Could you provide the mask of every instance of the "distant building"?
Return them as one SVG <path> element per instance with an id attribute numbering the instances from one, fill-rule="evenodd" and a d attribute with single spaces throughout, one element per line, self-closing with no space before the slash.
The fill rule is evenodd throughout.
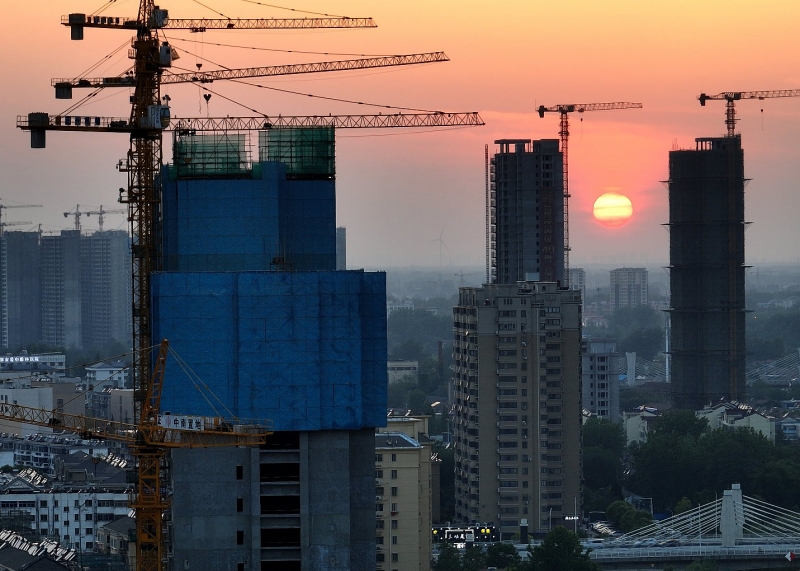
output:
<path id="1" fill-rule="evenodd" d="M 402 300 L 391 300 L 387 299 L 386 306 L 387 316 L 387 320 L 395 311 L 409 310 L 413 311 L 415 308 L 414 302 L 410 299 Z"/>
<path id="2" fill-rule="evenodd" d="M 123 389 L 128 387 L 131 366 L 123 360 L 110 361 L 102 362 L 86 367 L 86 378 L 87 390 L 94 390 L 99 391 L 103 388 Z"/>
<path id="3" fill-rule="evenodd" d="M 391 384 L 408 377 L 416 381 L 418 379 L 419 371 L 419 365 L 418 361 L 396 361 L 387 361 L 388 383 Z"/>
<path id="4" fill-rule="evenodd" d="M 376 515 L 376 562 L 378 571 L 426 571 L 430 568 L 431 550 L 431 457 L 426 418 L 389 418 L 387 427 L 379 430 L 375 437 Z"/>
<path id="5" fill-rule="evenodd" d="M 599 418 L 618 422 L 620 421 L 619 394 L 620 383 L 619 376 L 621 371 L 620 362 L 624 359 L 616 350 L 616 342 L 612 339 L 593 339 L 583 338 L 581 356 L 582 362 L 582 408 Z"/>
<path id="6" fill-rule="evenodd" d="M 573 290 L 577 290 L 581 292 L 582 305 L 583 311 L 585 314 L 586 285 L 586 271 L 582 268 L 569 268 L 569 288 Z"/>
<path id="7" fill-rule="evenodd" d="M 752 407 L 736 402 L 724 402 L 712 406 L 708 406 L 696 412 L 696 417 L 707 419 L 710 429 L 725 428 L 739 428 L 752 429 L 774 443 L 776 435 L 776 419 L 761 413 Z"/>
<path id="8" fill-rule="evenodd" d="M 669 152 L 669 193 L 671 338 L 670 342 L 672 399 L 675 407 L 695 410 L 721 399 L 743 401 L 745 397 L 745 340 L 744 165 L 740 135 L 732 137 L 698 138 L 695 150 L 677 150 Z"/>
<path id="9" fill-rule="evenodd" d="M 40 306 L 42 326 L 42 342 L 50 346 L 69 348 L 80 348 L 82 343 L 81 327 L 82 323 L 81 256 L 80 230 L 63 230 L 60 235 L 42 236 L 40 241 L 41 255 L 40 275 L 41 295 Z"/>
<path id="10" fill-rule="evenodd" d="M 496 524 L 504 540 L 520 532 L 521 520 L 526 520 L 532 532 L 547 531 L 551 526 L 568 524 L 567 517 L 582 509 L 581 446 L 581 331 L 580 292 L 560 288 L 553 282 L 519 282 L 512 284 L 494 284 L 478 288 L 459 288 L 459 304 L 454 309 L 454 366 L 452 382 L 452 417 L 455 447 L 455 519 L 460 524 Z"/>
<path id="11" fill-rule="evenodd" d="M 127 231 L 99 231 L 81 238 L 81 287 L 82 303 L 81 320 L 82 345 L 85 349 L 102 348 L 115 341 L 125 347 L 131 346 L 132 316 L 130 308 L 131 292 L 131 269 L 130 240 Z"/>
<path id="12" fill-rule="evenodd" d="M 648 305 L 648 271 L 644 268 L 618 268 L 610 272 L 611 302 L 611 310 L 615 311 L 622 308 L 633 307 L 644 305 Z"/>
<path id="13" fill-rule="evenodd" d="M 564 197 L 561 153 L 558 140 L 502 139 L 494 142 L 500 148 L 490 160 L 490 186 L 487 198 L 487 269 L 491 283 L 515 283 L 520 281 L 564 282 Z"/>
<path id="14" fill-rule="evenodd" d="M 126 231 L 103 231 L 83 236 L 79 230 L 66 230 L 57 235 L 41 235 L 37 232 L 7 232 L 0 239 L 0 335 L 3 347 L 19 350 L 32 343 L 41 343 L 55 347 L 97 349 L 114 342 L 129 346 L 131 335 L 131 271 L 130 242 Z"/>
<path id="15" fill-rule="evenodd" d="M 40 252 L 38 232 L 15 232 L 3 231 L 0 240 L 0 314 L 3 324 L 3 334 L 8 336 L 3 340 L 2 347 L 15 350 L 40 341 L 41 337 L 40 291 Z"/>
<path id="16" fill-rule="evenodd" d="M 346 227 L 336 227 L 336 270 L 347 270 L 346 261 Z"/>

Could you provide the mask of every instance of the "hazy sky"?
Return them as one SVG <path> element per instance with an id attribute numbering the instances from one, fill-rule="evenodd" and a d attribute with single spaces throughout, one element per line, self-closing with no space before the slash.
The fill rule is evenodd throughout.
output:
<path id="1" fill-rule="evenodd" d="M 538 118 L 536 105 L 622 101 L 643 102 L 642 110 L 602 111 L 571 116 L 570 163 L 572 266 L 593 262 L 613 264 L 667 264 L 668 251 L 666 187 L 668 153 L 673 147 L 694 148 L 694 138 L 724 133 L 724 102 L 710 102 L 703 109 L 696 100 L 700 92 L 800 88 L 796 33 L 800 4 L 795 0 L 623 0 L 497 1 L 453 0 L 389 2 L 304 0 L 293 7 L 351 17 L 372 16 L 378 29 L 338 31 L 214 31 L 201 34 L 174 31 L 166 34 L 182 55 L 177 66 L 194 69 L 200 55 L 206 59 L 202 70 L 216 69 L 212 62 L 232 68 L 346 58 L 239 49 L 212 45 L 218 43 L 262 48 L 357 54 L 394 54 L 444 50 L 452 61 L 424 66 L 258 80 L 254 83 L 337 98 L 423 109 L 482 112 L 486 127 L 413 133 L 399 129 L 340 131 L 337 138 L 338 223 L 348 228 L 348 267 L 387 267 L 403 265 L 439 266 L 441 250 L 442 265 L 456 268 L 484 264 L 484 145 L 500 138 L 557 138 L 558 116 Z M 37 0 L 25 3 L 4 3 L 0 57 L 5 83 L 0 100 L 0 199 L 6 204 L 39 203 L 45 208 L 5 211 L 8 220 L 40 222 L 50 232 L 71 226 L 62 213 L 75 208 L 116 207 L 117 191 L 127 180 L 113 169 L 129 145 L 124 135 L 49 132 L 47 150 L 29 149 L 29 135 L 14 128 L 16 116 L 33 111 L 61 112 L 84 93 L 76 89 L 72 102 L 55 100 L 50 78 L 78 76 L 98 61 L 104 62 L 90 76 L 116 75 L 128 68 L 127 47 L 106 60 L 106 56 L 131 38 L 125 31 L 87 29 L 84 42 L 73 42 L 59 20 L 68 11 L 92 13 L 104 4 L 102 0 Z M 737 108 L 746 162 L 746 218 L 754 223 L 746 233 L 747 262 L 797 261 L 800 159 L 800 98 L 740 102 Z M 253 115 L 247 109 L 225 100 L 222 95 L 266 114 L 371 113 L 381 109 L 332 102 L 217 81 L 208 107 L 196 86 L 168 86 L 174 116 Z M 215 17 L 203 4 L 229 17 L 291 17 L 293 13 L 264 7 L 254 0 L 163 0 L 172 17 Z M 600 226 L 590 214 L 594 199 L 610 189 L 631 197 L 635 213 L 628 224 L 615 230 Z M 80 114 L 128 116 L 128 89 L 103 91 Z M 139 0 L 117 0 L 104 15 L 135 16 Z M 123 215 L 108 215 L 105 228 L 125 227 Z M 96 228 L 95 217 L 83 220 L 86 229 Z M 171 140 L 167 135 L 164 147 L 168 159 Z"/>

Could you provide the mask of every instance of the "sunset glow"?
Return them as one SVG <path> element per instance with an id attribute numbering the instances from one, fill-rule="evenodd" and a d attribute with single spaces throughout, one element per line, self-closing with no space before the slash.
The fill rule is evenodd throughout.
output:
<path id="1" fill-rule="evenodd" d="M 616 227 L 624 225 L 631 217 L 633 213 L 633 207 L 630 199 L 624 195 L 611 192 L 602 195 L 594 202 L 593 213 L 596 220 L 605 226 L 610 227 Z"/>

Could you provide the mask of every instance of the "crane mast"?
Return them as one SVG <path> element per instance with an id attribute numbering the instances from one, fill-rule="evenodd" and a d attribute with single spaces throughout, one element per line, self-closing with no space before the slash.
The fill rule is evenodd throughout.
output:
<path id="1" fill-rule="evenodd" d="M 569 287 L 569 200 L 570 196 L 569 191 L 568 145 L 569 135 L 569 113 L 575 112 L 582 113 L 587 111 L 629 109 L 634 108 L 642 108 L 642 103 L 616 102 L 607 103 L 569 104 L 561 104 L 549 107 L 539 106 L 537 111 L 541 119 L 548 112 L 558 112 L 560 117 L 559 133 L 562 155 L 563 206 L 564 246 L 564 262 L 563 283 L 565 287 Z"/>

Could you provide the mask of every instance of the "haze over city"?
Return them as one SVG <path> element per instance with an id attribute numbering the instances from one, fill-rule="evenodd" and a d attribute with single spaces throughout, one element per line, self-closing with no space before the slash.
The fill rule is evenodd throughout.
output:
<path id="1" fill-rule="evenodd" d="M 444 50 L 452 61 L 424 66 L 247 81 L 252 83 L 328 97 L 418 109 L 481 112 L 486 127 L 435 131 L 338 132 L 337 158 L 338 224 L 347 226 L 349 267 L 439 266 L 439 235 L 443 238 L 442 266 L 479 266 L 484 260 L 483 147 L 498 138 L 558 138 L 558 114 L 537 117 L 535 106 L 574 102 L 642 101 L 644 109 L 574 114 L 571 119 L 570 169 L 572 266 L 588 262 L 662 264 L 668 260 L 668 233 L 659 226 L 667 221 L 667 153 L 672 147 L 693 148 L 693 138 L 723 134 L 724 102 L 697 103 L 699 92 L 796 88 L 800 85 L 792 25 L 800 15 L 800 5 L 791 1 L 749 2 L 511 2 L 500 5 L 485 2 L 387 3 L 309 0 L 297 9 L 351 16 L 373 16 L 380 27 L 376 30 L 229 32 L 226 36 L 172 32 L 182 68 L 192 69 L 202 60 L 204 72 L 220 66 L 235 67 L 343 59 L 339 54 L 392 54 Z M 73 42 L 54 14 L 97 9 L 97 1 L 43 1 L 5 6 L 0 60 L 9 82 L 0 104 L 7 131 L 0 144 L 0 196 L 4 201 L 43 204 L 45 209 L 7 216 L 9 221 L 36 218 L 47 232 L 72 226 L 62 213 L 79 205 L 112 207 L 126 179 L 113 169 L 127 148 L 126 136 L 51 134 L 45 151 L 31 152 L 27 135 L 13 128 L 16 115 L 36 111 L 62 112 L 66 102 L 54 100 L 50 78 L 75 76 L 130 38 L 109 30 L 90 30 L 84 42 Z M 798 242 L 796 181 L 800 164 L 794 144 L 800 122 L 800 101 L 793 99 L 740 102 L 737 109 L 748 178 L 746 218 L 754 223 L 747 233 L 747 263 L 797 261 L 782 245 Z M 382 109 L 263 90 L 231 82 L 209 84 L 213 94 L 207 104 L 197 86 L 168 86 L 174 116 L 281 114 L 371 113 Z M 591 214 L 595 198 L 611 190 L 630 197 L 634 213 L 628 224 L 615 228 L 600 226 Z M 128 89 L 104 92 L 76 114 L 128 116 Z M 237 0 L 214 2 L 216 12 L 244 17 L 287 17 L 293 13 Z M 173 17 L 220 16 L 196 1 L 174 0 L 168 7 Z M 99 66 L 94 75 L 115 75 L 130 66 L 125 48 Z M 329 52 L 331 56 L 236 49 L 215 43 L 268 49 Z M 117 1 L 106 13 L 135 15 L 136 1 Z M 122 215 L 107 217 L 106 228 L 126 228 Z"/>

